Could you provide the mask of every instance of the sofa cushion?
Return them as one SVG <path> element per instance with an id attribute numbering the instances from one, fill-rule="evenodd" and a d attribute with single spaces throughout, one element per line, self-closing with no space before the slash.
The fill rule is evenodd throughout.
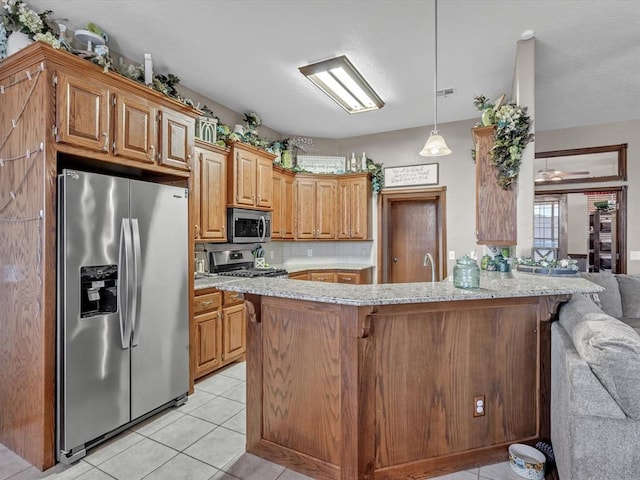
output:
<path id="1" fill-rule="evenodd" d="M 598 320 L 603 321 L 616 321 L 614 318 L 606 314 L 589 298 L 582 294 L 573 294 L 569 302 L 562 304 L 559 311 L 559 321 L 569 336 L 573 338 L 573 331 L 578 324 L 584 321 L 590 320 L 594 321 Z"/>
<path id="2" fill-rule="evenodd" d="M 623 314 L 624 317 L 633 318 L 640 318 L 640 278 L 636 276 L 618 274 L 616 277 L 618 281 Z"/>
<path id="3" fill-rule="evenodd" d="M 640 337 L 633 328 L 619 321 L 609 322 L 587 320 L 576 325 L 573 332 L 573 341 L 577 351 L 588 364 L 592 370 L 626 415 L 634 419 L 640 419 Z"/>
<path id="4" fill-rule="evenodd" d="M 606 313 L 614 317 L 618 318 L 623 316 L 622 303 L 618 282 L 615 275 L 608 273 L 588 273 L 581 273 L 582 277 L 603 287 L 606 290 L 598 293 L 602 310 Z"/>

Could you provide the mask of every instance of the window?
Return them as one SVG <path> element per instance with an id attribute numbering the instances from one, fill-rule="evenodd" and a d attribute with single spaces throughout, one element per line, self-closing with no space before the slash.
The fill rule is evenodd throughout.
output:
<path id="1" fill-rule="evenodd" d="M 532 258 L 535 260 L 547 259 L 548 260 L 560 258 L 560 249 L 561 229 L 560 214 L 561 202 L 559 198 L 553 199 L 536 200 L 534 203 L 534 244 L 532 254 Z"/>

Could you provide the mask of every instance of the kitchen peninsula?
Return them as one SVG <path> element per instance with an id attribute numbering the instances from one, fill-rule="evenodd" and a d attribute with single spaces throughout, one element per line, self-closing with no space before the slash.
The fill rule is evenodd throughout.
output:
<path id="1" fill-rule="evenodd" d="M 281 279 L 248 279 L 226 283 L 224 288 L 245 294 L 247 302 L 247 451 L 318 479 L 376 479 L 423 478 L 507 459 L 507 445 L 516 442 L 531 443 L 549 436 L 547 395 L 549 390 L 549 322 L 559 305 L 575 293 L 599 292 L 600 287 L 581 278 L 540 277 L 535 275 L 486 273 L 478 290 L 456 290 L 451 282 L 365 285 L 328 284 Z"/>

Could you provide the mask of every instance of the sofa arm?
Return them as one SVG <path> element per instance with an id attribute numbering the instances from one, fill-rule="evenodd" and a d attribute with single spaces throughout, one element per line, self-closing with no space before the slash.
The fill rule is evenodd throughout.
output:
<path id="1" fill-rule="evenodd" d="M 551 438 L 559 477 L 563 480 L 577 480 L 607 477 L 593 477 L 576 473 L 578 469 L 584 467 L 584 454 L 591 444 L 599 445 L 599 439 L 584 435 L 584 429 L 590 425 L 604 423 L 625 422 L 626 417 L 615 401 L 593 373 L 587 363 L 582 360 L 565 330 L 558 321 L 551 324 L 551 339 L 552 343 L 551 360 Z M 605 428 L 602 434 L 611 435 Z"/>
<path id="2" fill-rule="evenodd" d="M 571 339 L 563 328 L 558 322 L 553 322 L 552 329 L 552 402 L 555 396 L 556 406 L 567 406 L 566 414 L 591 416 L 611 418 L 626 418 L 625 414 L 594 374 L 589 366 L 580 356 L 576 350 Z"/>

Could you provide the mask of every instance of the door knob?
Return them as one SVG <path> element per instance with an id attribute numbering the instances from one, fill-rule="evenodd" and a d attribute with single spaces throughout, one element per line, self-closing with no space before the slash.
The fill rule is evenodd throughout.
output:
<path id="1" fill-rule="evenodd" d="M 393 263 L 397 263 L 398 260 L 397 257 L 393 257 Z"/>

